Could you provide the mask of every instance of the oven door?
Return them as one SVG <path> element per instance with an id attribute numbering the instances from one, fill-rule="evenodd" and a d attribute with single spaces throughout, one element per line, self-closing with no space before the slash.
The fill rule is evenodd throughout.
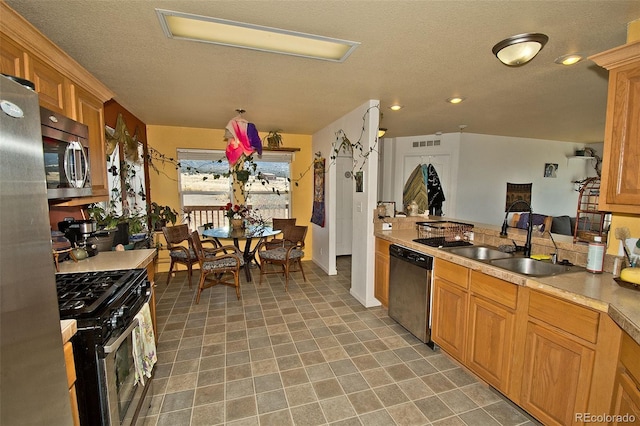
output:
<path id="1" fill-rule="evenodd" d="M 106 387 L 106 395 L 102 395 L 102 402 L 105 409 L 104 415 L 106 415 L 105 424 L 110 425 L 133 425 L 140 414 L 145 415 L 149 400 L 146 396 L 151 396 L 150 389 L 152 378 L 145 378 L 145 384 L 135 383 L 135 365 L 133 355 L 133 333 L 139 322 L 134 318 L 132 322 L 122 334 L 116 338 L 111 339 L 104 347 L 105 358 L 100 359 L 100 371 Z M 100 391 L 105 392 L 104 388 Z"/>

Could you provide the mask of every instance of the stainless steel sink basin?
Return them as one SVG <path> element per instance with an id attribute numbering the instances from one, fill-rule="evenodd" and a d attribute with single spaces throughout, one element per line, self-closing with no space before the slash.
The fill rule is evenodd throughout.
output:
<path id="1" fill-rule="evenodd" d="M 451 253 L 476 260 L 487 260 L 504 259 L 513 258 L 512 254 L 507 253 L 499 251 L 499 250 L 484 246 L 467 246 L 463 247 L 448 248 L 445 250 Z"/>
<path id="2" fill-rule="evenodd" d="M 580 267 L 549 263 L 528 258 L 515 257 L 508 259 L 499 259 L 490 261 L 491 265 L 516 273 L 536 277 L 551 276 L 565 273 L 574 272 L 581 270 Z"/>

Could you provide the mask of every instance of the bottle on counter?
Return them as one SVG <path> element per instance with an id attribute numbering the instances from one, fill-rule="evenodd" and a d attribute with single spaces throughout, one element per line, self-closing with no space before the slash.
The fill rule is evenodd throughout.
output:
<path id="1" fill-rule="evenodd" d="M 605 245 L 602 241 L 601 237 L 597 236 L 594 237 L 594 241 L 589 243 L 588 247 L 587 260 L 586 270 L 593 273 L 603 273 L 603 267 L 605 251 Z"/>

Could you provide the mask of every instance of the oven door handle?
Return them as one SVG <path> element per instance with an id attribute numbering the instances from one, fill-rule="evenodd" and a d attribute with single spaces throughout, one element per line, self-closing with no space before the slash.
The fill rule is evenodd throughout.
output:
<path id="1" fill-rule="evenodd" d="M 109 341 L 103 348 L 105 354 L 108 354 L 114 352 L 119 348 L 123 341 L 129 337 L 132 333 L 135 328 L 138 327 L 139 323 L 138 319 L 134 318 L 130 326 L 119 336 Z"/>

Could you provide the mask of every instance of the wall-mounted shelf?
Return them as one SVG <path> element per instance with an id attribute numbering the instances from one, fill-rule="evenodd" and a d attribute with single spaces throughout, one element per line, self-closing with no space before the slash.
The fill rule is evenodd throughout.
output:
<path id="1" fill-rule="evenodd" d="M 263 151 L 272 151 L 291 152 L 297 152 L 301 150 L 301 148 L 292 148 L 286 147 L 274 148 L 264 147 L 263 145 Z"/>
<path id="2" fill-rule="evenodd" d="M 573 159 L 577 159 L 590 160 L 595 159 L 595 157 L 589 156 L 567 156 L 567 160 Z"/>

